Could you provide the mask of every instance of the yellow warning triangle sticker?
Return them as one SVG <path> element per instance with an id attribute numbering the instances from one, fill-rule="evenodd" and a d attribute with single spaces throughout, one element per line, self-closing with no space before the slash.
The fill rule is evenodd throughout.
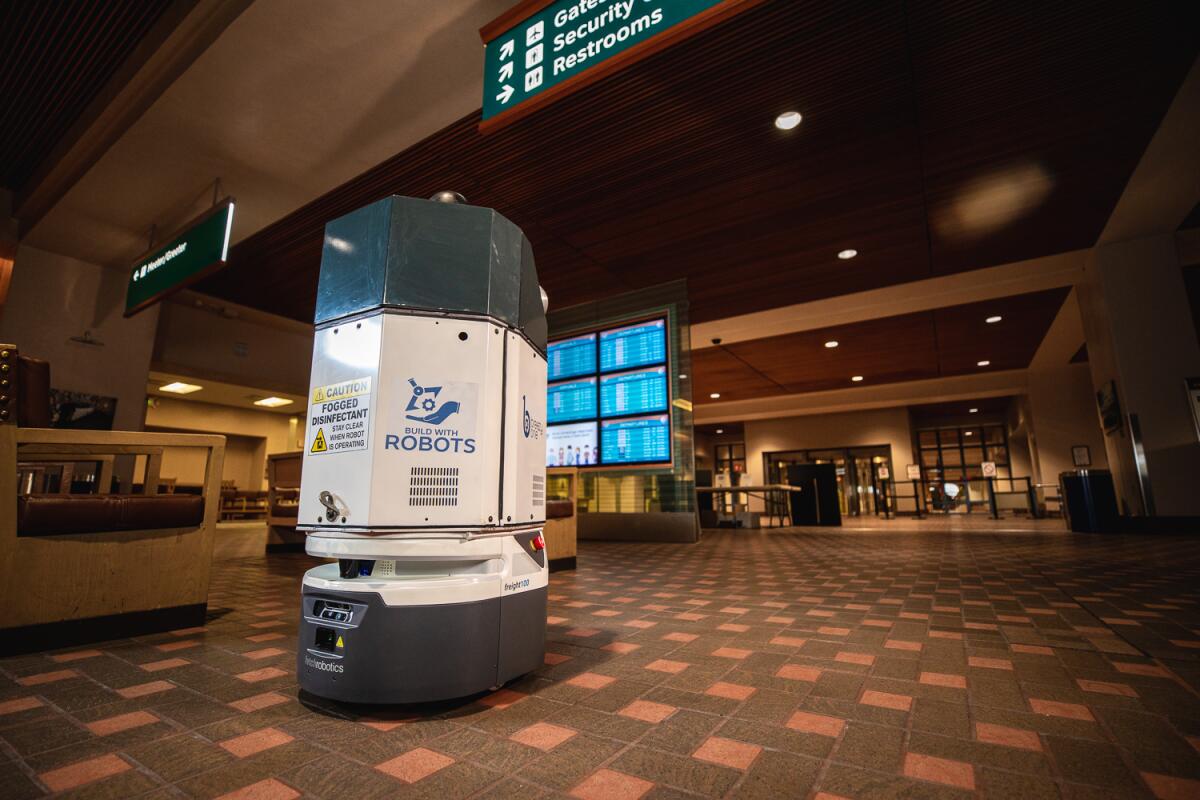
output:
<path id="1" fill-rule="evenodd" d="M 339 648 L 344 648 L 344 645 L 343 640 L 341 636 L 339 636 L 336 643 L 336 647 Z"/>
<path id="2" fill-rule="evenodd" d="M 328 448 L 323 433 L 323 429 L 319 428 L 310 450 L 310 453 L 319 453 L 326 452 Z"/>

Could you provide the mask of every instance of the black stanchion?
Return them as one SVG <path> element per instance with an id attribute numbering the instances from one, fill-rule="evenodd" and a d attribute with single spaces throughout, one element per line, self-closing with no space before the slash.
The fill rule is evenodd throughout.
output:
<path id="1" fill-rule="evenodd" d="M 915 511 L 916 519 L 923 519 L 923 507 L 925 502 L 925 498 L 924 494 L 921 490 L 921 482 L 918 478 L 912 480 Z"/>
<path id="2" fill-rule="evenodd" d="M 999 519 L 995 490 L 995 478 L 988 477 L 987 479 L 989 506 L 992 519 Z"/>

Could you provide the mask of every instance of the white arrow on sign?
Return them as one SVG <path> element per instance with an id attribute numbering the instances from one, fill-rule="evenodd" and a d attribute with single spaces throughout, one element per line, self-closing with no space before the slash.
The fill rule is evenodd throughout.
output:
<path id="1" fill-rule="evenodd" d="M 499 80 L 504 81 L 510 79 L 514 73 L 514 64 L 511 62 L 506 62 L 501 67 L 499 73 Z"/>
<path id="2" fill-rule="evenodd" d="M 513 87 L 509 85 L 505 85 L 500 93 L 495 97 L 501 104 L 505 104 L 510 100 L 514 93 Z"/>
<path id="3" fill-rule="evenodd" d="M 514 40 L 511 39 L 503 44 L 502 44 L 500 52 L 500 57 L 502 60 L 511 58 L 514 52 Z"/>

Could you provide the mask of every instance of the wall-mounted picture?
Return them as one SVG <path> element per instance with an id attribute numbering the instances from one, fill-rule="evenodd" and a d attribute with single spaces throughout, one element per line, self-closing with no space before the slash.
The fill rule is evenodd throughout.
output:
<path id="1" fill-rule="evenodd" d="M 1090 448 L 1086 445 L 1077 445 L 1072 447 L 1072 453 L 1073 465 L 1077 467 L 1086 467 L 1091 466 Z"/>
<path id="2" fill-rule="evenodd" d="M 50 388 L 51 424 L 55 428 L 98 430 L 112 430 L 115 421 L 116 398 Z"/>
<path id="3" fill-rule="evenodd" d="M 1120 429 L 1122 425 L 1120 406 L 1114 381 L 1109 381 L 1096 393 L 1098 408 L 1103 429 L 1107 433 L 1112 433 Z"/>

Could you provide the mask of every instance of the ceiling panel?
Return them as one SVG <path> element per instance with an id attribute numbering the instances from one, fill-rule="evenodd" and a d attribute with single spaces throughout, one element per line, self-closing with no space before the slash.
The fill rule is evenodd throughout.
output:
<path id="1" fill-rule="evenodd" d="M 109 81 L 171 4 L 170 0 L 83 0 L 64 2 L 34 2 L 30 0 L 17 0 L 0 4 L 0 187 L 19 190 Z"/>
<path id="2" fill-rule="evenodd" d="M 693 398 L 697 404 L 716 402 L 709 394 L 719 392 L 721 401 L 851 388 L 1027 367 L 1070 290 L 1063 288 L 934 310 L 692 350 Z M 1002 316 L 1000 323 L 987 324 L 987 316 Z M 977 361 L 990 360 L 989 366 L 979 368 Z M 829 341 L 839 342 L 835 349 L 824 346 Z M 851 381 L 856 374 L 864 377 L 862 382 Z"/>
<path id="3" fill-rule="evenodd" d="M 445 188 L 459 189 L 474 203 L 494 207 L 528 231 L 543 282 L 557 306 L 586 302 L 678 278 L 688 279 L 692 320 L 698 322 L 1070 250 L 1093 242 L 1198 49 L 1200 6 L 1194 3 L 1060 2 L 842 2 L 772 0 L 594 84 L 486 137 L 474 113 L 238 244 L 229 269 L 203 283 L 201 291 L 304 321 L 311 321 L 324 222 L 393 192 L 423 197 Z M 802 126 L 785 135 L 770 124 L 777 112 L 793 108 L 805 113 Z M 839 262 L 834 255 L 847 246 L 859 250 L 859 258 Z"/>

